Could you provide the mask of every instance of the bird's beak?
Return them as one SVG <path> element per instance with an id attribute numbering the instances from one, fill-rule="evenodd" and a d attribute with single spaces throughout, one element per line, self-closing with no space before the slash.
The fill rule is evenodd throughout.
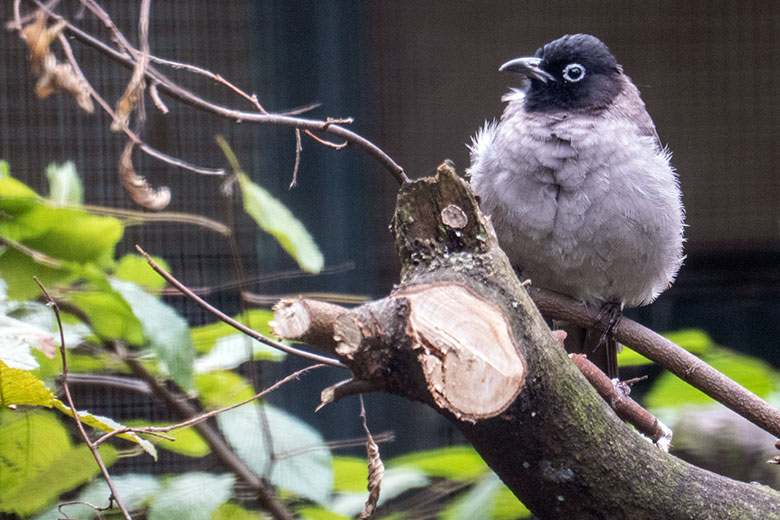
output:
<path id="1" fill-rule="evenodd" d="M 499 69 L 499 71 L 505 71 L 519 73 L 531 79 L 535 79 L 546 83 L 549 81 L 555 81 L 555 77 L 543 70 L 540 65 L 541 65 L 542 59 L 534 57 L 525 57 L 511 60 L 503 64 Z"/>

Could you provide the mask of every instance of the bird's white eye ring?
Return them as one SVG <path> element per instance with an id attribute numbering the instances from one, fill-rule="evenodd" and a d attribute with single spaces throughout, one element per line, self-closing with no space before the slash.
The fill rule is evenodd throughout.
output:
<path id="1" fill-rule="evenodd" d="M 569 63 L 564 69 L 562 74 L 563 78 L 570 82 L 579 82 L 585 77 L 586 73 L 585 67 L 577 63 Z"/>

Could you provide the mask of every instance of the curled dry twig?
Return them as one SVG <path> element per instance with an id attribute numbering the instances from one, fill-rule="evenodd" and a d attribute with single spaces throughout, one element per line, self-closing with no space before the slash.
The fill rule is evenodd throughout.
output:
<path id="1" fill-rule="evenodd" d="M 368 460 L 368 467 L 369 471 L 367 488 L 369 492 L 369 496 L 364 506 L 363 510 L 358 517 L 359 520 L 365 520 L 371 517 L 376 509 L 380 494 L 381 484 L 385 468 L 379 453 L 379 449 L 370 432 L 367 423 L 367 418 L 363 398 L 360 394 L 360 414 L 367 437 L 366 445 Z"/>

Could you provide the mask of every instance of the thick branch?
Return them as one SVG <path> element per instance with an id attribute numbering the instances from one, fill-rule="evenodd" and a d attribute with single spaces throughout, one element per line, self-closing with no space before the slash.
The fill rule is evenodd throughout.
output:
<path id="1" fill-rule="evenodd" d="M 357 377 L 385 390 L 428 403 L 459 427 L 494 471 L 539 518 L 655 519 L 660 518 L 780 518 L 780 494 L 766 487 L 739 482 L 699 469 L 659 450 L 623 423 L 587 382 L 553 336 L 498 245 L 489 222 L 482 217 L 467 185 L 445 166 L 434 179 L 425 179 L 402 186 L 393 225 L 402 266 L 401 286 L 387 297 L 340 314 L 333 326 L 337 336 L 333 351 Z"/>

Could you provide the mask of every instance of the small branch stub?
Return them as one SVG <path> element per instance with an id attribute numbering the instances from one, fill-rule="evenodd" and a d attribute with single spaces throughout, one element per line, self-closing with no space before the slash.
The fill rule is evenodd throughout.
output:
<path id="1" fill-rule="evenodd" d="M 513 402 L 523 387 L 526 371 L 526 364 L 513 337 L 509 324 L 500 309 L 462 284 L 452 282 L 448 283 L 417 285 L 404 288 L 392 296 L 406 298 L 410 305 L 410 313 L 407 323 L 407 333 L 412 339 L 412 348 L 417 351 L 421 366 L 430 391 L 437 404 L 453 413 L 458 418 L 472 422 L 500 414 Z"/>

